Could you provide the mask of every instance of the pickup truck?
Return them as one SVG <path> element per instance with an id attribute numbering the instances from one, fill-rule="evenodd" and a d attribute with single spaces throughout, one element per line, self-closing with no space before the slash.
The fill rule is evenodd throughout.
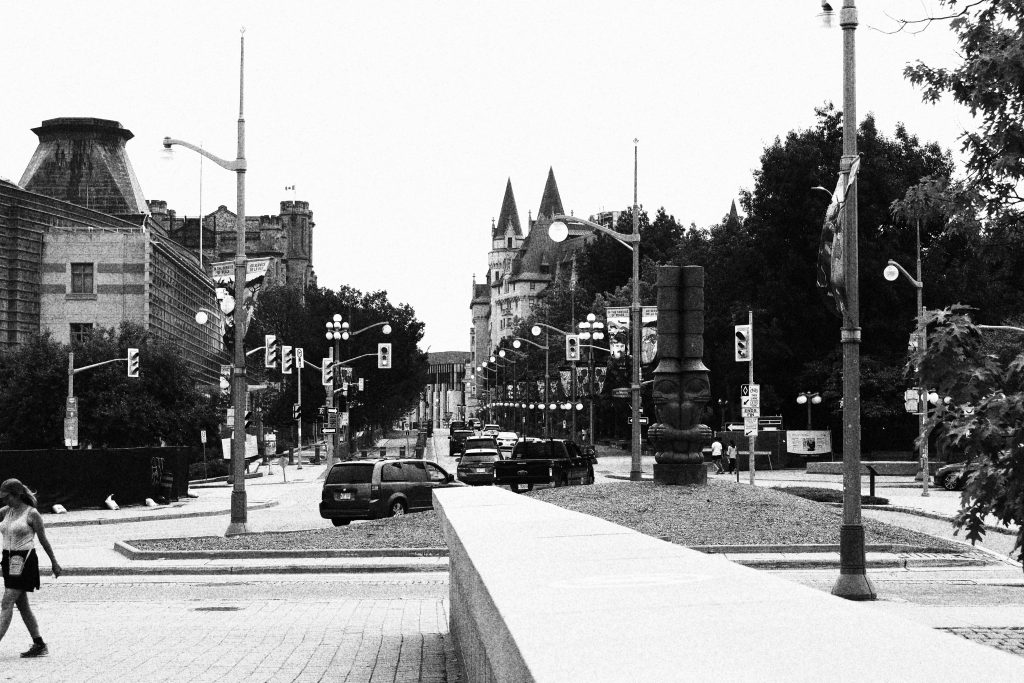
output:
<path id="1" fill-rule="evenodd" d="M 583 451 L 576 443 L 568 440 L 531 438 L 517 442 L 509 459 L 494 462 L 494 484 L 507 485 L 514 492 L 529 491 L 540 485 L 560 486 L 593 484 L 596 458 L 592 453 Z"/>

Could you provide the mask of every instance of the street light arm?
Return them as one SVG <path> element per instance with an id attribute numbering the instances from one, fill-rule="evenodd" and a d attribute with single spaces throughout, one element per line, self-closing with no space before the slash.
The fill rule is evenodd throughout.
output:
<path id="1" fill-rule="evenodd" d="M 390 324 L 386 321 L 381 321 L 383 322 L 374 323 L 363 328 L 357 331 L 351 331 L 343 332 L 343 334 L 347 333 L 351 337 L 353 337 L 374 328 L 384 326 L 389 326 Z M 385 332 L 385 334 L 389 334 L 390 330 Z"/>
<path id="2" fill-rule="evenodd" d="M 349 359 L 348 359 L 335 363 L 335 365 L 343 365 L 350 362 L 361 359 L 369 357 L 377 357 L 377 352 L 363 354 Z"/>
<path id="3" fill-rule="evenodd" d="M 549 350 L 549 346 L 541 345 L 531 340 L 520 337 L 516 337 L 513 339 L 528 343 L 540 349 L 545 350 Z"/>
<path id="4" fill-rule="evenodd" d="M 554 215 L 552 221 L 561 221 L 565 223 L 573 223 L 582 225 L 594 231 L 601 232 L 610 236 L 628 249 L 633 250 L 633 244 L 640 243 L 640 235 L 631 233 L 627 234 L 621 233 L 591 221 L 576 216 Z"/>
<path id="5" fill-rule="evenodd" d="M 918 280 L 911 275 L 903 266 L 893 259 L 889 259 L 887 264 L 896 267 L 911 283 L 914 287 L 921 289 L 923 288 L 923 282 Z"/>
<path id="6" fill-rule="evenodd" d="M 534 324 L 560 334 L 564 336 L 572 334 L 542 322 L 535 322 Z"/>
<path id="7" fill-rule="evenodd" d="M 1020 332 L 1024 333 L 1024 328 L 1012 326 L 992 325 L 976 325 L 979 329 L 988 330 L 999 330 Z"/>
<path id="8" fill-rule="evenodd" d="M 247 168 L 246 161 L 243 157 L 234 161 L 229 161 L 222 159 L 200 147 L 184 141 L 168 137 L 164 137 L 163 142 L 164 147 L 169 150 L 174 145 L 178 145 L 190 149 L 203 156 L 209 159 L 218 165 L 230 171 L 245 171 Z"/>

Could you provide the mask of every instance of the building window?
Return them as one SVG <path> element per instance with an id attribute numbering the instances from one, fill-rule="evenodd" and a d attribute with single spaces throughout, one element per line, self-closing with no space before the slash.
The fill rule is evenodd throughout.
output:
<path id="1" fill-rule="evenodd" d="M 94 327 L 92 323 L 70 323 L 70 338 L 72 343 L 84 343 L 86 340 L 92 333 Z"/>
<path id="2" fill-rule="evenodd" d="M 535 291 L 536 283 L 531 281 L 529 287 L 530 291 Z"/>
<path id="3" fill-rule="evenodd" d="M 507 239 L 507 248 L 512 250 L 513 246 L 513 238 L 509 237 Z"/>
<path id="4" fill-rule="evenodd" d="M 71 293 L 82 294 L 94 294 L 94 263 L 71 263 Z"/>

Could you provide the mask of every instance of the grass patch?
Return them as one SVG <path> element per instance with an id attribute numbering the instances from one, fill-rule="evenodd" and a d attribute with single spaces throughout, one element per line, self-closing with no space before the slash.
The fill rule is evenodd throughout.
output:
<path id="1" fill-rule="evenodd" d="M 817 502 L 838 503 L 843 503 L 843 491 L 829 488 L 798 486 L 789 486 L 785 487 L 776 487 L 776 490 Z M 862 494 L 861 499 L 861 504 L 878 505 L 886 505 L 890 503 L 887 498 Z"/>

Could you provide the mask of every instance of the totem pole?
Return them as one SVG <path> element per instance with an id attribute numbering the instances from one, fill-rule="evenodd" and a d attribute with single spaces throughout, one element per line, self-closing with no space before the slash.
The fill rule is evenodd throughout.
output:
<path id="1" fill-rule="evenodd" d="M 707 484 L 707 471 L 703 461 L 703 447 L 712 441 L 712 431 L 699 421 L 710 398 L 709 370 L 703 363 L 704 299 L 704 269 L 699 266 L 659 266 L 658 271 L 658 351 L 660 362 L 654 371 L 653 398 L 656 407 L 657 423 L 650 426 L 648 436 L 655 449 L 654 480 L 668 484 Z"/>

